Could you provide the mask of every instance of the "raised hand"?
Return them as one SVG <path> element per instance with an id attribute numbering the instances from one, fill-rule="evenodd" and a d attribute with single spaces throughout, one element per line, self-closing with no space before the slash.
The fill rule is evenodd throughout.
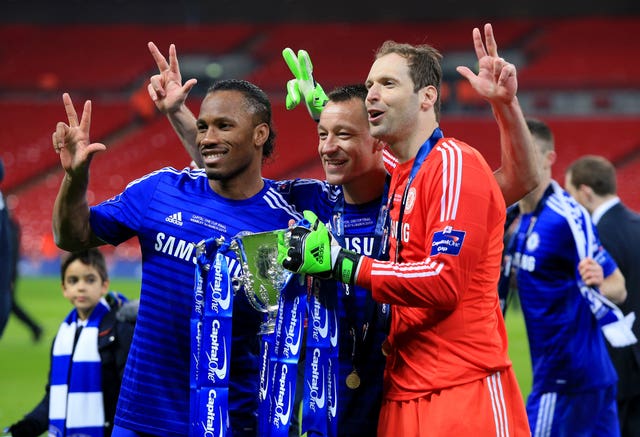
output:
<path id="1" fill-rule="evenodd" d="M 190 91 L 197 82 L 195 78 L 189 79 L 183 85 L 175 45 L 171 44 L 169 48 L 169 63 L 153 42 L 148 42 L 148 48 L 156 63 L 159 73 L 154 75 L 150 78 L 150 82 L 147 88 L 150 96 L 159 110 L 164 114 L 178 111 L 185 101 Z"/>
<path id="2" fill-rule="evenodd" d="M 90 99 L 85 102 L 84 107 L 80 121 L 78 121 L 78 117 L 72 101 L 68 93 L 63 93 L 63 102 L 69 123 L 58 122 L 55 130 L 52 136 L 52 141 L 54 149 L 60 156 L 61 163 L 66 172 L 71 175 L 79 171 L 85 171 L 87 168 L 94 153 L 101 151 L 106 150 L 106 146 L 101 143 L 91 143 L 89 136 L 92 107 Z"/>
<path id="3" fill-rule="evenodd" d="M 294 77 L 287 82 L 286 108 L 290 110 L 294 108 L 303 100 L 311 116 L 315 121 L 319 120 L 321 112 L 328 100 L 327 96 L 319 83 L 315 82 L 312 74 L 313 68 L 309 55 L 305 50 L 299 50 L 297 56 L 291 48 L 285 48 L 282 53 L 283 57 Z"/>
<path id="4" fill-rule="evenodd" d="M 477 75 L 472 72 L 468 67 L 458 65 L 457 70 L 461 75 L 467 79 L 478 94 L 490 101 L 509 103 L 515 98 L 517 87 L 516 69 L 514 65 L 499 57 L 496 40 L 495 40 L 491 24 L 487 23 L 484 27 L 485 42 L 484 43 L 479 28 L 473 28 L 473 39 L 475 51 L 478 59 L 478 64 L 479 70 Z"/>

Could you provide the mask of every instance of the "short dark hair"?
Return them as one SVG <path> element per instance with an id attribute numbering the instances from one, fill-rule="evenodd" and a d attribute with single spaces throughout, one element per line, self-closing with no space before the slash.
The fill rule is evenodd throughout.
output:
<path id="1" fill-rule="evenodd" d="M 61 265 L 61 281 L 64 283 L 66 271 L 71 263 L 77 260 L 88 266 L 90 266 L 96 269 L 101 278 L 102 282 L 108 281 L 108 276 L 105 258 L 101 251 L 97 247 L 83 250 L 72 252 L 63 258 Z"/>
<path id="2" fill-rule="evenodd" d="M 414 93 L 427 86 L 434 86 L 437 90 L 438 96 L 434 106 L 435 115 L 437 122 L 440 118 L 442 70 L 441 62 L 442 58 L 442 54 L 435 48 L 429 44 L 414 45 L 387 40 L 380 46 L 375 55 L 376 60 L 377 59 L 388 54 L 394 53 L 407 59 L 410 77 L 414 83 Z"/>
<path id="3" fill-rule="evenodd" d="M 362 109 L 362 113 L 365 120 L 367 120 L 366 97 L 367 99 L 368 90 L 364 84 L 352 84 L 338 87 L 329 92 L 327 96 L 329 102 L 336 104 L 347 103 L 353 101 L 359 102 Z"/>
<path id="4" fill-rule="evenodd" d="M 273 125 L 271 104 L 268 97 L 264 91 L 252 83 L 244 80 L 235 79 L 219 80 L 208 88 L 207 95 L 217 91 L 236 91 L 242 93 L 249 109 L 254 114 L 254 120 L 256 124 L 266 123 L 269 128 L 269 135 L 263 146 L 263 158 L 270 157 L 275 146 L 275 141 L 276 133 Z"/>
<path id="5" fill-rule="evenodd" d="M 567 169 L 567 173 L 571 173 L 571 184 L 577 188 L 582 185 L 589 186 L 597 195 L 601 196 L 613 194 L 615 195 L 617 190 L 616 175 L 616 170 L 612 163 L 602 156 L 590 155 L 586 155 L 573 162 Z"/>
<path id="6" fill-rule="evenodd" d="M 336 88 L 329 92 L 327 96 L 329 101 L 336 102 L 343 102 L 348 101 L 352 99 L 357 99 L 361 100 L 365 103 L 368 92 L 367 87 L 363 84 L 352 84 L 348 85 L 342 86 Z"/>
<path id="7" fill-rule="evenodd" d="M 552 132 L 548 125 L 544 122 L 538 119 L 532 118 L 527 118 L 526 123 L 531 134 L 535 138 L 539 140 L 540 146 L 543 152 L 554 150 L 554 137 Z"/>

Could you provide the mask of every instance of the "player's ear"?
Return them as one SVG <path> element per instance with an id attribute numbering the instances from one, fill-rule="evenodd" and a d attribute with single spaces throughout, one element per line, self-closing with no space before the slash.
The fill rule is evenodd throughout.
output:
<path id="1" fill-rule="evenodd" d="M 110 283 L 109 279 L 107 279 L 102 282 L 101 291 L 101 296 L 106 296 L 109 290 L 109 287 Z"/>
<path id="2" fill-rule="evenodd" d="M 254 144 L 258 146 L 263 146 L 268 138 L 270 133 L 270 129 L 267 123 L 259 123 L 254 129 L 254 134 L 253 136 Z"/>
<path id="3" fill-rule="evenodd" d="M 585 184 L 581 184 L 577 189 L 579 195 L 583 196 L 588 202 L 593 202 L 595 198 L 596 197 L 595 192 L 591 187 Z"/>
<path id="4" fill-rule="evenodd" d="M 421 105 L 423 109 L 428 110 L 434 107 L 438 97 L 438 91 L 435 86 L 429 85 L 420 89 L 418 92 L 420 99 Z"/>

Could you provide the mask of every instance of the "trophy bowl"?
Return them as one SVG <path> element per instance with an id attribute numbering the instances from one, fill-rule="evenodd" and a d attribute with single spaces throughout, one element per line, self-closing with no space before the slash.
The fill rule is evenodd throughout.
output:
<path id="1" fill-rule="evenodd" d="M 232 279 L 234 289 L 237 293 L 242 287 L 252 307 L 258 311 L 267 314 L 267 319 L 262 324 L 259 334 L 269 334 L 274 332 L 281 291 L 285 288 L 292 276 L 291 272 L 283 268 L 277 261 L 278 249 L 278 236 L 282 233 L 287 233 L 285 229 L 266 232 L 254 233 L 247 233 L 235 236 L 228 247 L 235 252 L 242 268 L 240 273 Z"/>

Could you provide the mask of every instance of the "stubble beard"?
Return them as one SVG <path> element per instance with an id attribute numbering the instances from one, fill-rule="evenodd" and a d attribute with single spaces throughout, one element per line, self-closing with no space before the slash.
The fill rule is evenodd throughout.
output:
<path id="1" fill-rule="evenodd" d="M 221 182 L 222 183 L 230 181 L 236 178 L 243 173 L 249 168 L 249 164 L 245 164 L 236 168 L 228 170 L 229 171 L 210 169 L 206 168 L 206 172 L 207 178 L 211 181 Z"/>

